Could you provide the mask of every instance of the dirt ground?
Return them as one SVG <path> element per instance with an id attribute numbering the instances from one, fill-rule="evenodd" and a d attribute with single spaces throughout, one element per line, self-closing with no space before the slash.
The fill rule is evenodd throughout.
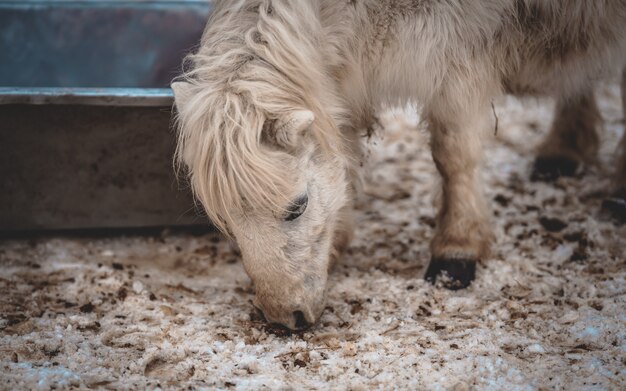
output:
<path id="1" fill-rule="evenodd" d="M 626 389 L 626 229 L 599 215 L 600 203 L 607 193 L 615 146 L 623 130 L 618 87 L 610 83 L 597 90 L 605 122 L 599 161 L 578 178 L 560 179 L 555 185 L 528 181 L 533 149 L 548 130 L 553 104 L 549 101 L 505 99 L 497 103 L 498 130 L 488 146 L 484 176 L 497 237 L 492 257 L 479 266 L 477 279 L 469 289 L 453 292 L 430 285 L 421 279 L 429 259 L 428 244 L 434 230 L 436 175 L 427 144 L 428 136 L 415 117 L 396 110 L 383 115 L 384 132 L 369 142 L 365 192 L 360 201 L 356 237 L 351 248 L 330 276 L 326 311 L 317 325 L 304 333 L 292 333 L 265 324 L 252 309 L 253 290 L 234 247 L 216 234 L 193 235 L 168 231 L 149 237 L 81 238 L 62 237 L 0 241 L 0 388 L 9 390 L 87 388 L 122 389 L 451 389 L 458 390 L 481 389 Z"/>

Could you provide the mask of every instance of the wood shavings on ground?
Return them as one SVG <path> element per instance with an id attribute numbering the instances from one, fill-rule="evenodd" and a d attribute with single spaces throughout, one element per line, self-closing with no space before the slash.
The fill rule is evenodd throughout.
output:
<path id="1" fill-rule="evenodd" d="M 605 84 L 597 93 L 605 121 L 599 160 L 582 178 L 563 178 L 553 185 L 528 181 L 534 147 L 542 140 L 549 126 L 553 104 L 548 101 L 506 98 L 494 105 L 499 121 L 497 135 L 489 142 L 484 177 L 497 237 L 492 257 L 479 267 L 477 279 L 469 289 L 453 292 L 429 285 L 422 278 L 429 259 L 428 247 L 435 221 L 434 196 L 437 178 L 427 144 L 428 138 L 415 116 L 394 110 L 382 116 L 385 132 L 369 140 L 365 194 L 360 198 L 356 239 L 330 277 L 327 307 L 316 327 L 303 333 L 293 333 L 265 324 L 252 307 L 253 290 L 233 246 L 215 234 L 196 235 L 167 232 L 153 237 L 83 238 L 49 238 L 0 242 L 0 389 L 98 388 L 107 389 L 366 389 L 626 389 L 626 229 L 600 217 L 599 206 L 607 194 L 615 147 L 623 129 L 618 86 Z"/>

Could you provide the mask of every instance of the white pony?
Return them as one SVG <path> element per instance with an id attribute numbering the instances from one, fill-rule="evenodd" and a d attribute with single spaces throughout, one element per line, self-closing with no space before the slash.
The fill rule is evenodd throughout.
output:
<path id="1" fill-rule="evenodd" d="M 256 286 L 255 304 L 269 320 L 296 330 L 314 323 L 323 310 L 328 268 L 349 242 L 352 229 L 350 217 L 357 184 L 357 170 L 361 157 L 359 131 L 372 125 L 375 113 L 381 106 L 419 102 L 431 132 L 432 155 L 443 180 L 442 203 L 431 248 L 432 258 L 426 277 L 433 282 L 443 271 L 449 275 L 447 286 L 453 289 L 467 286 L 474 277 L 475 262 L 487 255 L 492 237 L 488 211 L 477 177 L 482 151 L 481 139 L 493 127 L 491 105 L 493 98 L 504 93 L 553 95 L 559 102 L 551 134 L 540 150 L 533 176 L 548 179 L 558 174 L 572 174 L 578 164 L 594 157 L 598 144 L 595 129 L 599 116 L 592 94 L 591 81 L 623 67 L 626 49 L 626 0 L 218 0 L 197 51 L 187 58 L 187 70 L 173 86 L 178 117 L 177 162 L 186 169 L 193 191 L 214 224 L 239 244 L 246 270 Z M 626 181 L 626 157 L 620 158 L 616 175 L 616 191 L 624 192 Z"/>

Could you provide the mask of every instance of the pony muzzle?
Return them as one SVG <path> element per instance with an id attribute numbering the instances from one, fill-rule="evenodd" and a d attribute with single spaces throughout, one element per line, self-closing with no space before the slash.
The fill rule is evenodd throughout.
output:
<path id="1" fill-rule="evenodd" d="M 292 330 L 304 330 L 310 328 L 317 320 L 322 313 L 324 300 L 314 304 L 308 304 L 302 303 L 291 305 L 285 302 L 281 302 L 273 304 L 259 300 L 257 295 L 253 302 L 254 306 L 262 312 L 267 322 L 281 325 Z"/>

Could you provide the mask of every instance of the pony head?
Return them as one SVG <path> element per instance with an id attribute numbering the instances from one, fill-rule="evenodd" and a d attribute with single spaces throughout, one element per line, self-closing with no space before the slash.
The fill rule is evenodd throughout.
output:
<path id="1" fill-rule="evenodd" d="M 197 53 L 188 57 L 191 67 L 180 80 L 172 84 L 178 116 L 177 121 L 178 135 L 176 161 L 185 169 L 193 191 L 214 225 L 237 242 L 242 254 L 244 267 L 254 284 L 256 292 L 255 304 L 270 322 L 280 323 L 292 329 L 303 328 L 315 322 L 323 310 L 328 271 L 331 261 L 348 242 L 350 234 L 349 214 L 352 207 L 353 191 L 349 168 L 351 158 L 339 129 L 342 113 L 318 52 L 320 28 L 314 18 L 315 12 L 308 3 L 248 1 L 218 3 Z"/>

